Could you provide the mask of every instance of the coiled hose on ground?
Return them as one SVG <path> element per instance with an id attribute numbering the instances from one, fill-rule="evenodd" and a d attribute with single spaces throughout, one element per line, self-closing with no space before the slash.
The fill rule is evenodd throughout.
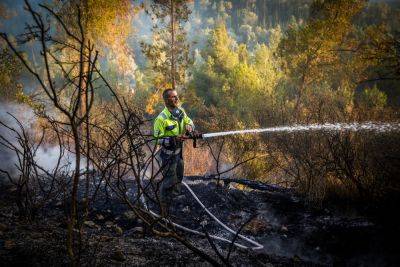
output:
<path id="1" fill-rule="evenodd" d="M 257 242 L 243 235 L 238 233 L 230 228 L 222 222 L 206 208 L 204 204 L 200 200 L 189 186 L 188 184 L 182 181 L 182 183 L 188 190 L 194 198 L 207 213 L 212 218 L 225 229 L 239 238 L 240 238 L 255 246 L 246 246 L 238 243 L 238 242 L 214 235 L 209 235 L 211 238 L 228 243 L 232 243 L 237 247 L 244 249 L 258 250 L 263 248 L 263 246 Z M 202 236 L 206 236 L 206 234 L 186 227 L 176 223 L 166 218 L 162 218 L 162 220 L 184 231 L 185 231 Z M 148 208 L 146 201 L 143 193 L 140 198 L 144 207 L 154 216 L 158 218 L 162 217 Z"/>

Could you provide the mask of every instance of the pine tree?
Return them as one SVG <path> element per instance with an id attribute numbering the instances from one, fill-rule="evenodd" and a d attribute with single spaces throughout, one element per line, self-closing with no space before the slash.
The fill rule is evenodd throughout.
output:
<path id="1" fill-rule="evenodd" d="M 184 0 L 156 0 L 151 6 L 151 11 L 152 19 L 155 23 L 153 27 L 153 40 L 152 44 L 142 43 L 142 50 L 149 60 L 154 71 L 158 73 L 158 78 L 154 86 L 159 87 L 176 89 L 183 85 L 185 81 L 185 71 L 189 63 L 189 45 L 186 39 L 186 33 L 184 29 L 184 25 L 188 20 L 190 12 L 188 5 L 188 1 Z"/>

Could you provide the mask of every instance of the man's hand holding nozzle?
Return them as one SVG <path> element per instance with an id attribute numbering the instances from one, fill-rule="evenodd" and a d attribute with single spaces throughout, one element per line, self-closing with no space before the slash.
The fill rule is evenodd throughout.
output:
<path id="1" fill-rule="evenodd" d="M 187 125 L 186 128 L 186 139 L 190 138 L 191 139 L 200 139 L 202 138 L 202 134 L 200 132 L 193 130 L 192 126 L 191 125 Z"/>
<path id="2" fill-rule="evenodd" d="M 186 125 L 185 127 L 186 131 L 188 134 L 189 136 L 192 132 L 193 134 L 193 129 L 192 125 Z"/>

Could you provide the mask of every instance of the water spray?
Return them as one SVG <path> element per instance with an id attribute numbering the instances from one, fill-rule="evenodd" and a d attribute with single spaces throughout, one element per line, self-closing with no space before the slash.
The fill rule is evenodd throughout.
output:
<path id="1" fill-rule="evenodd" d="M 234 135 L 251 134 L 267 133 L 280 132 L 290 133 L 295 132 L 318 131 L 330 132 L 347 131 L 356 132 L 360 131 L 379 132 L 385 132 L 400 131 L 400 122 L 388 123 L 382 123 L 367 122 L 363 123 L 336 123 L 314 124 L 304 125 L 282 126 L 265 128 L 255 129 L 250 129 L 220 132 L 200 134 L 195 134 L 189 138 L 195 139 L 204 139 L 217 137 Z"/>

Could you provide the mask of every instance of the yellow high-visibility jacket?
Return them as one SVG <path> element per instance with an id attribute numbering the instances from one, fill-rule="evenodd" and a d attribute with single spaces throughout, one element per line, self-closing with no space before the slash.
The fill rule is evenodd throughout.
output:
<path id="1" fill-rule="evenodd" d="M 157 116 L 154 122 L 154 126 L 153 133 L 154 137 L 157 138 L 172 137 L 181 135 L 185 133 L 185 129 L 187 125 L 191 125 L 194 130 L 193 121 L 189 118 L 183 108 L 179 107 L 182 110 L 184 114 L 182 121 L 180 123 L 176 120 L 173 119 L 171 113 L 166 106 L 163 111 Z"/>

